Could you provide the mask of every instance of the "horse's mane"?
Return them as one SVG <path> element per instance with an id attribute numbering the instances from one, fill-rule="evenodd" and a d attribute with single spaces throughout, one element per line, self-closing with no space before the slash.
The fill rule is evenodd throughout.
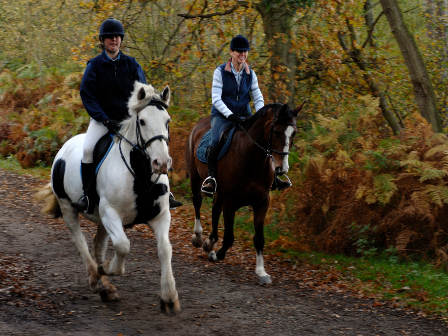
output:
<path id="1" fill-rule="evenodd" d="M 148 105 L 152 98 L 157 98 L 155 99 L 161 100 L 160 94 L 156 93 L 155 89 L 150 85 L 144 84 L 136 81 L 134 84 L 134 88 L 129 99 L 128 104 L 128 109 L 129 117 L 122 121 L 121 124 L 122 125 L 120 131 L 121 134 L 125 134 L 129 129 L 134 122 L 137 115 L 140 111 Z M 145 98 L 140 100 L 138 98 L 138 94 L 141 88 L 144 88 L 145 92 Z"/>
<path id="2" fill-rule="evenodd" d="M 264 117 L 268 114 L 274 116 L 277 111 L 283 106 L 283 104 L 277 103 L 271 103 L 264 106 L 259 110 L 251 117 L 243 122 L 242 125 L 247 131 L 259 120 Z M 288 122 L 295 117 L 294 116 L 289 108 L 281 115 L 277 115 L 277 120 L 280 122 Z"/>

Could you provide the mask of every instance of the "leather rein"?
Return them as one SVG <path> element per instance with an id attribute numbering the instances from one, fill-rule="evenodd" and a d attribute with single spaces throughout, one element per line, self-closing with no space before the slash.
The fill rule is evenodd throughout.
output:
<path id="1" fill-rule="evenodd" d="M 126 138 L 120 133 L 116 130 L 115 135 L 120 139 L 119 144 L 119 149 L 121 157 L 126 166 L 128 170 L 132 175 L 140 184 L 145 185 L 145 184 L 135 173 L 126 161 L 122 151 L 121 146 L 122 140 L 124 140 L 147 159 L 150 163 L 150 158 L 147 152 L 146 153 L 146 148 L 153 142 L 157 140 L 162 140 L 169 144 L 170 138 L 163 135 L 157 135 L 151 138 L 145 142 L 142 135 L 140 125 L 140 121 L 137 114 L 136 122 L 136 126 L 137 142 L 136 144 Z M 158 99 L 152 98 L 150 102 L 145 106 L 155 106 L 160 109 L 167 109 L 168 105 Z M 159 179 L 161 174 L 158 174 L 157 178 L 152 184 L 149 190 L 145 190 L 146 192 L 150 192 L 152 188 L 157 182 Z M 146 176 L 154 174 L 151 167 L 151 171 L 149 171 L 145 165 Z"/>
<path id="2" fill-rule="evenodd" d="M 277 111 L 276 111 L 270 127 L 269 135 L 268 140 L 268 148 L 266 149 L 253 140 L 248 133 L 243 127 L 240 123 L 239 126 L 253 143 L 262 150 L 263 150 L 270 159 L 274 160 L 272 154 L 273 153 L 279 154 L 280 155 L 285 156 L 290 154 L 290 151 L 286 152 L 277 151 L 272 148 L 272 141 L 274 126 L 275 122 L 278 120 L 277 115 Z M 290 126 L 296 126 L 296 124 L 294 123 L 282 123 L 282 124 Z"/>

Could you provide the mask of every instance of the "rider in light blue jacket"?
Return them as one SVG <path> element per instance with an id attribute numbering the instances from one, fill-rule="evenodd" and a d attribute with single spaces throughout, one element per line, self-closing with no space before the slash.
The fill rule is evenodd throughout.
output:
<path id="1" fill-rule="evenodd" d="M 209 175 L 204 181 L 201 190 L 203 195 L 212 197 L 216 191 L 216 167 L 219 154 L 218 147 L 220 135 L 231 123 L 238 125 L 245 119 L 250 118 L 252 114 L 250 106 L 251 96 L 253 100 L 256 112 L 264 106 L 264 100 L 261 92 L 259 88 L 256 74 L 246 63 L 248 52 L 250 49 L 248 40 L 243 35 L 238 35 L 232 39 L 230 46 L 230 51 L 231 59 L 227 62 L 216 68 L 214 72 L 212 88 L 212 117 L 211 121 L 212 133 L 207 162 Z M 291 185 L 289 182 L 284 182 L 276 176 L 273 189 L 283 190 Z"/>

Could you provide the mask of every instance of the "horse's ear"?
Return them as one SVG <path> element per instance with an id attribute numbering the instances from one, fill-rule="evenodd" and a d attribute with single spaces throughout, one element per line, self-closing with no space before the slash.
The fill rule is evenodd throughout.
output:
<path id="1" fill-rule="evenodd" d="M 168 85 L 167 85 L 162 92 L 160 96 L 163 101 L 165 102 L 165 104 L 169 105 L 170 97 L 170 90 Z"/>
<path id="2" fill-rule="evenodd" d="M 286 104 L 285 103 L 277 113 L 279 115 L 280 115 L 285 112 L 289 109 L 289 106 Z"/>
<path id="3" fill-rule="evenodd" d="M 146 92 L 144 87 L 141 87 L 139 91 L 138 92 L 137 97 L 139 101 L 143 100 L 146 96 Z"/>
<path id="4" fill-rule="evenodd" d="M 305 100 L 302 104 L 293 110 L 292 111 L 293 114 L 296 118 L 297 116 L 302 109 L 302 108 L 306 102 Z"/>

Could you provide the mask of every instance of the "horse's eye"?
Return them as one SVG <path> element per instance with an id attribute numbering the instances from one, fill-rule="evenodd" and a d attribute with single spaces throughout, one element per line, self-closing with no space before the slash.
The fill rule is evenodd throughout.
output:
<path id="1" fill-rule="evenodd" d="M 280 136 L 281 133 L 278 131 L 274 131 L 274 135 L 276 136 Z"/>
<path id="2" fill-rule="evenodd" d="M 145 121 L 144 120 L 140 120 L 140 125 L 145 126 Z"/>

